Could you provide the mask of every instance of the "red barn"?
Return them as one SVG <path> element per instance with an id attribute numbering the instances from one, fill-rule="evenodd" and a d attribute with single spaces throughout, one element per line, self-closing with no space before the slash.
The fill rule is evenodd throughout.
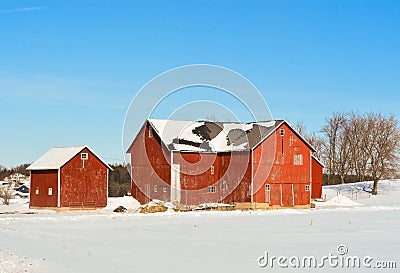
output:
<path id="1" fill-rule="evenodd" d="M 57 147 L 51 149 L 26 169 L 31 171 L 30 202 L 30 208 L 73 208 L 104 207 L 107 205 L 108 185 L 108 171 L 113 169 L 90 149 L 86 146 L 74 146 L 72 147 Z"/>
<path id="2" fill-rule="evenodd" d="M 182 121 L 149 119 L 145 123 L 127 151 L 131 155 L 132 196 L 140 202 L 145 203 L 152 199 L 158 199 L 168 201 L 177 201 L 184 204 L 193 205 L 212 202 L 237 203 L 245 202 L 258 203 L 266 203 L 272 206 L 292 207 L 297 206 L 309 206 L 311 201 L 311 190 L 313 186 L 321 188 L 321 184 L 313 184 L 312 154 L 315 149 L 284 120 L 246 123 L 197 121 Z M 318 168 L 314 173 L 322 172 L 322 168 Z"/>

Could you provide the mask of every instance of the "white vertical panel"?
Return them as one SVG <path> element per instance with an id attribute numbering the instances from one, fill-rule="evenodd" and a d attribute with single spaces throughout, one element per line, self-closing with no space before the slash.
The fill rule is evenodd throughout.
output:
<path id="1" fill-rule="evenodd" d="M 172 164 L 171 167 L 171 202 L 178 201 L 176 202 L 180 202 L 181 200 L 181 194 L 180 175 L 180 165 L 178 164 Z"/>
<path id="2" fill-rule="evenodd" d="M 57 207 L 60 207 L 60 190 L 61 192 L 60 184 L 60 180 L 61 170 L 59 167 L 58 171 L 58 175 L 57 188 Z"/>
<path id="3" fill-rule="evenodd" d="M 294 207 L 295 204 L 294 199 L 294 185 L 292 182 L 291 186 L 292 184 L 292 206 Z"/>

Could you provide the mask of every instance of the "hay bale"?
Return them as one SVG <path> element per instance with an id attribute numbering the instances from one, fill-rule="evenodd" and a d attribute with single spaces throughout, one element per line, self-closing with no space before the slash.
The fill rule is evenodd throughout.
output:
<path id="1" fill-rule="evenodd" d="M 191 211 L 191 209 L 187 206 L 180 204 L 182 203 L 177 202 L 173 202 L 174 208 L 172 209 L 176 212 L 184 212 Z"/>
<path id="2" fill-rule="evenodd" d="M 164 212 L 168 210 L 168 208 L 162 204 L 157 204 L 159 205 L 148 206 L 150 205 L 145 205 L 140 209 L 140 213 L 149 213 Z"/>

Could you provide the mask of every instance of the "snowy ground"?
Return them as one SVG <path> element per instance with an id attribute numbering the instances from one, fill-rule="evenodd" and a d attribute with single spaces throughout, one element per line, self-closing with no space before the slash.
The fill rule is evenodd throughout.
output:
<path id="1" fill-rule="evenodd" d="M 63 212 L 29 210 L 27 200 L 14 200 L 10 206 L 0 205 L 0 212 L 6 212 L 10 214 L 0 214 L 0 272 L 216 272 L 295 272 L 299 271 L 306 272 L 373 272 L 377 271 L 396 272 L 400 266 L 400 216 L 400 181 L 384 181 L 379 184 L 380 191 L 378 196 L 371 196 L 368 192 L 369 182 L 324 187 L 323 192 L 326 202 L 316 202 L 316 209 L 300 210 L 240 211 L 224 212 L 202 211 L 177 213 L 170 211 L 164 213 L 148 214 L 136 213 L 138 204 L 131 198 L 110 199 L 108 207 L 103 210 Z M 327 265 L 321 269 L 299 269 L 272 267 L 260 268 L 256 259 L 267 251 L 269 255 L 300 256 L 312 255 L 321 257 L 330 253 L 337 255 L 336 247 L 341 243 L 347 246 L 349 255 L 370 256 L 376 261 L 397 261 L 397 269 L 348 269 L 332 268 Z M 128 213 L 120 214 L 111 212 L 118 204 L 128 208 Z"/>

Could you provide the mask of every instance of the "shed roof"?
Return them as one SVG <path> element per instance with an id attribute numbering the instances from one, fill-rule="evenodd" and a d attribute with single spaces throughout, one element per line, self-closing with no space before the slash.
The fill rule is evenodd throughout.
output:
<path id="1" fill-rule="evenodd" d="M 82 146 L 58 147 L 52 148 L 44 154 L 37 160 L 28 167 L 27 170 L 55 170 L 59 169 L 85 148 L 89 149 L 91 153 L 92 153 L 105 165 L 111 170 L 113 169 L 103 160 L 97 155 L 86 145 L 80 145 Z"/>

